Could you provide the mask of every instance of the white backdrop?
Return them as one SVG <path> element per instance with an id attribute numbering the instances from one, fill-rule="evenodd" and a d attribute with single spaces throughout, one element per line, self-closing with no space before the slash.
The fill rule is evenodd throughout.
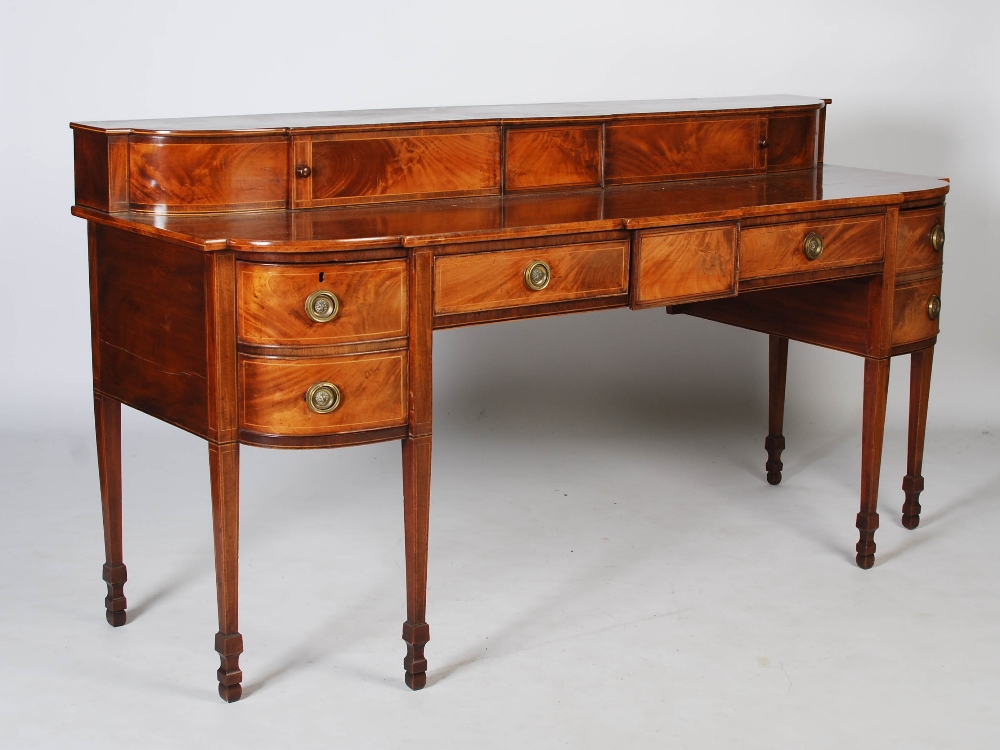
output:
<path id="1" fill-rule="evenodd" d="M 70 120 L 84 120 L 409 106 L 790 93 L 833 98 L 827 122 L 826 161 L 832 163 L 951 177 L 941 337 L 936 362 L 931 414 L 995 422 L 1000 310 L 995 291 L 1000 269 L 995 237 L 1000 199 L 1000 160 L 995 123 L 1000 122 L 1000 6 L 992 2 L 754 2 L 518 2 L 213 2 L 5 3 L 2 28 L 2 179 L 4 367 L 0 368 L 0 408 L 6 429 L 89 419 L 89 344 L 84 222 L 68 215 L 73 198 Z M 684 319 L 620 311 L 436 335 L 436 377 L 439 408 L 471 382 L 524 380 L 538 388 L 583 368 L 620 387 L 688 391 L 697 386 L 722 397 L 763 398 L 764 338 Z M 820 419 L 858 404 L 861 365 L 853 358 L 795 347 L 792 356 L 789 399 Z M 894 368 L 890 421 L 904 412 L 905 366 Z M 558 352 L 523 367 L 521 354 L 533 346 Z"/>

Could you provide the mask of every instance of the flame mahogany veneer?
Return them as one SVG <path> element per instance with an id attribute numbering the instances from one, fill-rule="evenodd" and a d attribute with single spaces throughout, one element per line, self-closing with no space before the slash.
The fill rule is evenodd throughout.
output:
<path id="1" fill-rule="evenodd" d="M 72 212 L 88 221 L 95 416 L 106 550 L 107 622 L 126 624 L 126 574 L 122 553 L 120 404 L 124 403 L 205 438 L 209 447 L 219 618 L 219 693 L 227 702 L 241 698 L 243 642 L 237 616 L 239 444 L 306 449 L 401 439 L 406 562 L 405 681 L 414 690 L 426 684 L 426 584 L 432 426 L 432 331 L 439 328 L 606 308 L 655 306 L 768 333 L 770 354 L 767 482 L 781 482 L 785 379 L 789 338 L 855 354 L 865 359 L 858 565 L 868 569 L 874 562 L 879 472 L 890 357 L 911 353 L 910 423 L 903 524 L 912 530 L 919 522 L 923 445 L 933 348 L 938 330 L 946 180 L 823 165 L 826 100 L 782 97 L 419 109 L 74 124 L 76 203 Z"/>

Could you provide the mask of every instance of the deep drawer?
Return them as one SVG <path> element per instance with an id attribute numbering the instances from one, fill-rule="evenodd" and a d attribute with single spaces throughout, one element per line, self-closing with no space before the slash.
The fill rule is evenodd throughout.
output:
<path id="1" fill-rule="evenodd" d="M 740 240 L 740 278 L 754 278 L 850 266 L 881 261 L 884 256 L 884 216 L 876 215 L 749 227 L 742 230 Z M 816 235 L 822 239 L 822 250 L 818 257 L 810 259 L 803 246 L 810 235 Z"/>
<path id="2" fill-rule="evenodd" d="M 936 227 L 940 227 L 937 247 L 942 247 L 944 243 L 944 206 L 940 207 L 900 212 L 897 237 L 897 258 L 896 265 L 897 273 L 912 271 L 932 269 L 942 265 L 942 249 L 936 249 L 932 237 Z"/>
<path id="3" fill-rule="evenodd" d="M 628 287 L 628 260 L 629 244 L 627 240 L 610 241 L 479 253 L 475 254 L 441 256 L 435 259 L 434 276 L 434 310 L 436 314 L 464 313 L 624 294 Z M 537 287 L 548 277 L 542 288 L 531 288 L 527 277 L 533 268 Z"/>
<path id="4" fill-rule="evenodd" d="M 936 336 L 939 330 L 941 277 L 936 277 L 928 280 L 897 286 L 894 292 L 892 345 L 896 346 L 916 342 Z"/>
<path id="5" fill-rule="evenodd" d="M 240 355 L 239 376 L 241 393 L 240 426 L 243 430 L 266 435 L 325 435 L 402 425 L 406 423 L 407 407 L 407 354 L 404 349 L 370 354 L 315 358 L 277 358 Z M 306 401 L 311 387 L 322 384 L 334 384 L 339 396 L 339 404 L 329 413 L 317 413 Z"/>
<path id="6" fill-rule="evenodd" d="M 238 331 L 240 339 L 248 343 L 262 345 L 323 345 L 401 337 L 407 334 L 407 264 L 402 259 L 367 263 L 344 264 L 276 265 L 240 263 L 238 277 Z M 334 307 L 338 309 L 330 320 L 322 320 Z"/>

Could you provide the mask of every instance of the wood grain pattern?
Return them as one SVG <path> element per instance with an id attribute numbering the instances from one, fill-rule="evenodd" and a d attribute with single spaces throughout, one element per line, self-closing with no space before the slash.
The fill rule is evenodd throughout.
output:
<path id="1" fill-rule="evenodd" d="M 407 618 L 403 625 L 402 636 L 407 645 L 407 653 L 404 659 L 405 684 L 413 690 L 419 690 L 426 685 L 427 662 L 424 653 L 425 644 L 430 640 L 429 627 L 426 622 L 426 603 L 429 515 L 432 439 L 430 435 L 405 438 L 402 443 L 403 465 L 403 487 L 406 572 Z"/>
<path id="2" fill-rule="evenodd" d="M 882 259 L 884 251 L 885 220 L 883 216 L 863 216 L 863 217 L 789 223 L 770 226 L 754 226 L 743 229 L 740 234 L 740 278 L 772 277 L 781 274 L 849 266 Z M 810 261 L 803 253 L 803 242 L 809 233 L 818 233 L 824 239 L 824 250 L 819 258 Z"/>
<path id="3" fill-rule="evenodd" d="M 500 190 L 500 140 L 499 127 L 426 129 L 313 136 L 311 150 L 311 206 L 422 198 L 497 194 Z"/>
<path id="4" fill-rule="evenodd" d="M 856 564 L 863 569 L 869 569 L 873 566 L 876 547 L 873 536 L 879 525 L 877 506 L 890 363 L 889 359 L 866 358 L 864 368 L 864 396 L 861 457 L 861 497 L 860 510 L 856 519 L 856 526 L 859 532 L 859 540 L 856 546 Z"/>
<path id="5" fill-rule="evenodd" d="M 927 312 L 927 305 L 932 295 L 940 295 L 941 287 L 941 277 L 936 277 L 931 279 L 914 283 L 896 286 L 893 303 L 893 317 L 891 342 L 893 346 L 930 339 L 937 335 L 939 328 L 939 319 L 931 320 Z"/>
<path id="6" fill-rule="evenodd" d="M 767 131 L 767 171 L 776 171 L 812 168 L 819 162 L 818 156 L 819 110 L 802 114 L 788 115 L 772 115 L 768 118 Z"/>
<path id="7" fill-rule="evenodd" d="M 114 627 L 125 625 L 127 602 L 123 588 L 127 580 L 127 569 L 123 562 L 122 517 L 121 432 L 121 404 L 117 400 L 95 392 L 94 400 L 98 466 L 99 471 L 105 548 L 105 563 L 103 567 L 102 577 L 107 586 L 107 595 L 105 599 L 106 621 Z"/>
<path id="8" fill-rule="evenodd" d="M 239 700 L 242 694 L 242 672 L 239 666 L 239 657 L 243 651 L 243 639 L 239 631 L 238 610 L 239 488 L 239 445 L 235 443 L 220 444 L 208 442 L 209 457 L 219 631 L 215 635 L 215 648 L 220 657 L 220 667 L 217 672 L 219 696 L 229 703 Z"/>
<path id="9" fill-rule="evenodd" d="M 879 283 L 878 276 L 742 293 L 737 297 L 675 306 L 674 311 L 842 351 L 863 355 L 868 352 L 873 326 L 869 316 L 869 303 L 872 285 Z"/>
<path id="10" fill-rule="evenodd" d="M 208 344 L 204 252 L 187 247 L 99 225 L 96 231 L 96 261 L 99 332 L 100 387 L 103 392 L 142 411 L 203 436 L 208 435 Z"/>
<path id="11" fill-rule="evenodd" d="M 915 529 L 919 524 L 921 509 L 919 498 L 924 488 L 924 478 L 922 474 L 922 465 L 934 346 L 911 353 L 907 461 L 907 471 L 902 483 L 905 498 L 902 510 L 902 525 L 908 529 Z"/>
<path id="12" fill-rule="evenodd" d="M 504 190 L 515 190 L 579 186 L 600 186 L 602 179 L 602 130 L 600 126 L 575 127 L 563 125 L 554 127 L 530 128 L 514 128 L 505 130 L 504 167 Z"/>
<path id="13" fill-rule="evenodd" d="M 407 336 L 408 306 L 407 261 L 393 260 L 371 263 L 270 265 L 243 263 L 238 264 L 239 336 L 242 341 L 260 345 L 324 345 Z M 314 322 L 307 314 L 304 304 L 311 293 L 323 290 L 335 294 L 340 304 L 338 315 L 328 322 Z"/>
<path id="14" fill-rule="evenodd" d="M 636 236 L 637 245 L 633 271 L 632 307 L 636 309 L 682 301 L 733 295 L 736 290 L 736 265 L 737 225 L 730 224 L 713 227 L 682 227 L 659 230 L 639 231 Z"/>
<path id="15" fill-rule="evenodd" d="M 214 442 L 235 442 L 238 438 L 238 399 L 236 355 L 237 346 L 236 333 L 237 306 L 236 293 L 236 265 L 234 253 L 229 250 L 205 254 L 205 273 L 206 335 L 207 424 L 206 437 Z"/>
<path id="16" fill-rule="evenodd" d="M 897 272 L 902 273 L 939 268 L 942 264 L 943 251 L 935 251 L 930 240 L 932 229 L 938 225 L 944 226 L 944 205 L 931 208 L 900 212 L 897 239 Z"/>
<path id="17" fill-rule="evenodd" d="M 760 124 L 758 117 L 745 116 L 723 119 L 669 119 L 638 124 L 615 124 L 605 127 L 605 184 L 621 184 L 714 175 L 750 174 L 759 167 L 758 147 Z"/>
<path id="18" fill-rule="evenodd" d="M 365 430 L 407 424 L 407 352 L 396 350 L 382 353 L 319 358 L 269 358 L 241 355 L 239 375 L 242 395 L 241 428 L 246 431 L 270 435 L 322 435 Z M 316 414 L 306 405 L 305 392 L 317 382 L 332 382 L 341 390 L 341 405 L 331 413 Z"/>
<path id="19" fill-rule="evenodd" d="M 430 248 L 420 248 L 411 254 L 409 269 L 409 280 L 412 291 L 408 318 L 409 332 L 408 423 L 410 437 L 417 437 L 431 434 L 433 418 L 433 279 L 434 259 Z"/>
<path id="20" fill-rule="evenodd" d="M 802 220 L 802 215 L 823 212 L 835 218 L 871 210 L 885 211 L 886 203 L 941 202 L 949 190 L 948 182 L 934 178 L 827 165 L 820 169 L 756 175 L 549 192 L 525 191 L 509 195 L 293 211 L 277 211 L 155 215 L 147 213 L 109 214 L 78 206 L 72 211 L 87 220 L 174 242 L 212 249 L 229 246 L 245 259 L 262 256 L 276 261 L 284 256 L 303 261 L 365 250 L 447 245 L 491 239 L 540 237 L 576 232 L 655 228 L 705 222 L 735 221 L 772 223 L 783 215 L 794 221 Z"/>
<path id="21" fill-rule="evenodd" d="M 769 362 L 768 435 L 765 441 L 765 448 L 768 454 L 768 459 L 765 466 L 768 484 L 775 485 L 781 483 L 783 464 L 780 456 L 785 448 L 785 438 L 783 434 L 783 426 L 788 348 L 788 339 L 780 336 L 769 335 Z"/>
<path id="22" fill-rule="evenodd" d="M 128 210 L 128 136 L 117 134 L 110 134 L 78 129 L 74 131 L 74 167 L 76 203 L 104 211 L 115 212 Z"/>
<path id="23" fill-rule="evenodd" d="M 238 210 L 287 207 L 288 148 L 284 137 L 262 136 L 239 138 L 197 139 L 172 139 L 165 137 L 135 136 L 130 144 L 129 173 L 130 199 L 133 210 L 145 211 L 162 210 L 175 211 Z"/>
<path id="24" fill-rule="evenodd" d="M 628 241 L 606 242 L 438 257 L 434 264 L 434 313 L 463 313 L 577 299 L 602 297 L 626 292 L 628 285 Z M 533 291 L 524 284 L 525 268 L 536 259 L 548 263 L 551 269 L 551 281 L 545 289 Z"/>

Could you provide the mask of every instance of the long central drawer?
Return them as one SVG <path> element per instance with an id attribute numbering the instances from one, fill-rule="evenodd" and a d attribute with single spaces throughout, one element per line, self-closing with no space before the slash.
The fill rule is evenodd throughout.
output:
<path id="1" fill-rule="evenodd" d="M 623 239 L 609 241 L 442 256 L 435 258 L 434 277 L 434 313 L 439 314 L 466 313 L 624 294 L 628 288 L 628 268 L 629 242 Z"/>

